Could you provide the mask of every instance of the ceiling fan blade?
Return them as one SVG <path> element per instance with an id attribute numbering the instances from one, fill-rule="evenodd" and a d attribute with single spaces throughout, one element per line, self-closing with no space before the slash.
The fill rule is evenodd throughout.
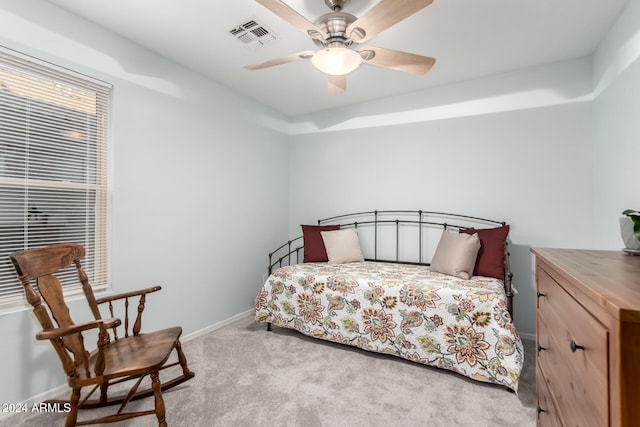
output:
<path id="1" fill-rule="evenodd" d="M 330 96 L 342 94 L 346 91 L 346 83 L 347 75 L 328 75 L 328 92 Z"/>
<path id="2" fill-rule="evenodd" d="M 295 62 L 306 59 L 312 56 L 316 52 L 310 51 L 302 52 L 286 56 L 272 59 L 258 63 L 246 65 L 245 64 L 244 68 L 250 70 L 256 70 L 271 67 L 288 63 Z"/>
<path id="3" fill-rule="evenodd" d="M 279 0 L 255 0 L 260 4 L 268 9 L 301 31 L 313 38 L 316 39 L 324 40 L 324 35 L 321 29 L 309 21 L 308 20 L 286 4 Z"/>
<path id="4" fill-rule="evenodd" d="M 347 27 L 346 34 L 351 36 L 353 41 L 359 43 L 364 43 L 383 31 L 431 4 L 434 0 L 382 0 L 354 22 Z M 359 31 L 352 31 L 359 28 Z M 361 33 L 365 36 L 360 37 Z"/>
<path id="5" fill-rule="evenodd" d="M 365 63 L 417 75 L 424 75 L 432 68 L 436 61 L 434 58 L 395 50 L 370 46 L 360 48 L 360 52 L 365 60 Z M 367 52 L 374 52 L 372 55 Z M 365 56 L 369 56 L 368 60 Z"/>

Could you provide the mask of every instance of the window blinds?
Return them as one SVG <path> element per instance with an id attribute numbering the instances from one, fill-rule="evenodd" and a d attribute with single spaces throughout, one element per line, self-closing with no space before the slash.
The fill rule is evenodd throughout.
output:
<path id="1" fill-rule="evenodd" d="M 107 216 L 108 212 L 108 126 L 111 85 L 0 47 L 0 307 L 24 303 L 23 290 L 8 256 L 11 252 L 59 243 L 73 242 L 84 246 L 87 254 L 82 263 L 94 290 L 106 288 L 108 280 Z M 67 292 L 79 291 L 79 286 L 74 269 L 70 269 L 60 277 Z"/>

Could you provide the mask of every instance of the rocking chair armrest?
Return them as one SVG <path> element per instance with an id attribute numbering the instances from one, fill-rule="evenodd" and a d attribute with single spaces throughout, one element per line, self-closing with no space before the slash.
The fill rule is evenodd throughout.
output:
<path id="1" fill-rule="evenodd" d="M 55 339 L 76 333 L 91 329 L 99 328 L 103 327 L 108 329 L 119 326 L 121 323 L 120 319 L 114 318 L 107 319 L 103 319 L 91 321 L 84 323 L 42 331 L 36 334 L 36 340 L 48 340 Z"/>
<path id="2" fill-rule="evenodd" d="M 110 295 L 96 299 L 96 304 L 102 304 L 106 302 L 143 295 L 161 290 L 161 286 L 154 286 L 149 288 L 133 291 L 118 294 Z"/>

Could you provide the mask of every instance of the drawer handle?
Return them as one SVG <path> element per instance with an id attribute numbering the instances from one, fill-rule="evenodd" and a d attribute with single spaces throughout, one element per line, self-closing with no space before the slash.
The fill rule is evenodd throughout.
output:
<path id="1" fill-rule="evenodd" d="M 577 352 L 575 351 L 579 349 L 581 350 L 585 350 L 585 347 L 580 345 L 577 345 L 574 340 L 571 340 L 570 344 L 570 348 L 572 352 Z"/>
<path id="2" fill-rule="evenodd" d="M 537 349 L 539 353 L 540 352 L 544 350 L 548 350 L 546 348 L 541 346 L 542 345 L 538 345 Z"/>
<path id="3" fill-rule="evenodd" d="M 547 295 L 547 294 L 539 292 L 537 292 L 537 296 L 538 298 L 542 297 L 546 297 Z"/>

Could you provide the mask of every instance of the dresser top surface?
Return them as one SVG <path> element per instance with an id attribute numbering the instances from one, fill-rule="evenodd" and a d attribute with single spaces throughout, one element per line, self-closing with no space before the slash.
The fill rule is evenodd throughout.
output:
<path id="1" fill-rule="evenodd" d="M 541 262 L 554 270 L 596 303 L 600 305 L 615 317 L 622 321 L 640 323 L 640 256 L 627 255 L 619 251 L 537 248 L 532 248 L 531 251 L 537 258 Z"/>

